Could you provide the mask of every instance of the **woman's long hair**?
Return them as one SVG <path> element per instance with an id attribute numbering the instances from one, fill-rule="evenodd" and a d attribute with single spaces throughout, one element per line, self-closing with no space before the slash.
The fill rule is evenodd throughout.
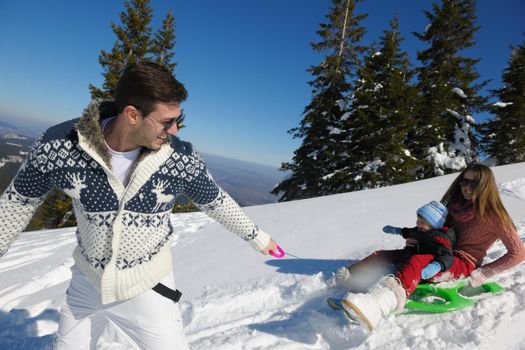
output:
<path id="1" fill-rule="evenodd" d="M 445 206 L 452 202 L 465 200 L 461 192 L 460 182 L 466 172 L 470 170 L 475 174 L 475 178 L 479 181 L 478 185 L 473 189 L 472 198 L 475 216 L 483 221 L 487 219 L 489 215 L 495 215 L 506 229 L 516 230 L 514 224 L 507 212 L 501 200 L 493 172 L 490 168 L 482 164 L 474 163 L 467 166 L 453 182 L 441 200 Z"/>

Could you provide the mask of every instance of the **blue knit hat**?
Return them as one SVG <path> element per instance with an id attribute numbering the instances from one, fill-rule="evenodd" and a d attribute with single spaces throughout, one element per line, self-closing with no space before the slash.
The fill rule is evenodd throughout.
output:
<path id="1" fill-rule="evenodd" d="M 445 222 L 448 212 L 447 208 L 441 203 L 436 201 L 431 202 L 421 207 L 417 210 L 417 214 L 424 218 L 426 221 L 436 229 L 441 229 Z"/>

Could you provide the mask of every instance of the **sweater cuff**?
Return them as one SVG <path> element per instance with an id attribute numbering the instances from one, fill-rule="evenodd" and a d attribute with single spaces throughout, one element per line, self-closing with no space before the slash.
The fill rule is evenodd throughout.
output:
<path id="1" fill-rule="evenodd" d="M 261 251 L 265 248 L 266 248 L 271 239 L 270 235 L 269 235 L 265 232 L 261 230 L 259 230 L 257 236 L 253 239 L 249 241 L 250 245 L 257 251 Z"/>
<path id="2" fill-rule="evenodd" d="M 497 272 L 490 268 L 483 268 L 483 266 L 476 269 L 477 270 L 486 278 L 490 278 L 496 275 L 497 273 Z"/>

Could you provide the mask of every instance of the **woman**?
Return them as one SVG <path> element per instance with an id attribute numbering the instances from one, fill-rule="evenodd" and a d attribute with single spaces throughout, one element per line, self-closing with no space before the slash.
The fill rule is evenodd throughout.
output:
<path id="1" fill-rule="evenodd" d="M 496 184 L 494 175 L 490 168 L 481 164 L 471 164 L 455 179 L 441 200 L 447 207 L 449 212 L 447 226 L 455 230 L 457 242 L 454 248 L 454 261 L 452 267 L 446 272 L 437 274 L 430 280 L 435 282 L 468 277 L 470 284 L 474 287 L 482 285 L 486 279 L 518 264 L 525 259 L 525 249 L 513 223 L 502 203 Z M 342 299 L 342 305 L 351 316 L 362 321 L 371 331 L 381 319 L 396 309 L 401 310 L 405 305 L 407 292 L 396 277 L 386 277 L 368 293 L 355 293 L 354 285 L 361 289 L 370 284 L 370 276 L 377 277 L 378 271 L 383 272 L 387 269 L 395 269 L 405 261 L 406 250 L 395 250 L 391 251 L 378 251 L 361 261 L 339 272 L 339 279 L 352 290 Z M 482 265 L 488 250 L 498 238 L 502 241 L 507 251 L 503 256 L 488 264 Z M 413 283 L 417 284 L 421 280 L 419 275 Z"/>

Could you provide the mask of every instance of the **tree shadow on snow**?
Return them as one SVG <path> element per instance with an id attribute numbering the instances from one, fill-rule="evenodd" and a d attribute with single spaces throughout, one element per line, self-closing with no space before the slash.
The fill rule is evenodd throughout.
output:
<path id="1" fill-rule="evenodd" d="M 288 274 L 314 275 L 320 272 L 324 274 L 328 274 L 343 266 L 351 265 L 357 262 L 359 260 L 327 259 L 274 259 L 266 261 L 267 265 L 273 266 L 278 268 L 277 272 Z"/>
<path id="2" fill-rule="evenodd" d="M 14 309 L 9 312 L 0 311 L 0 350 L 29 349 L 37 349 L 42 350 L 53 349 L 55 334 L 51 334 L 42 336 L 38 336 L 38 321 L 51 321 L 58 324 L 59 318 L 59 311 L 52 309 L 47 309 L 35 317 L 31 317 L 28 311 L 23 309 Z"/>

